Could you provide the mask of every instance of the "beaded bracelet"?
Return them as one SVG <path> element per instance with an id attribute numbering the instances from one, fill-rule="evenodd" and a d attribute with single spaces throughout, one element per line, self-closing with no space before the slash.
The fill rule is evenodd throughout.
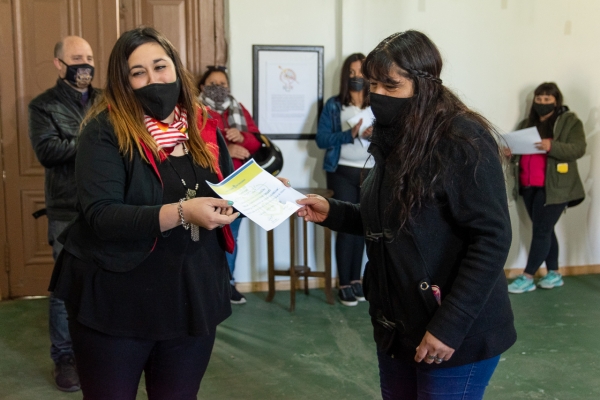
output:
<path id="1" fill-rule="evenodd" d="M 190 223 L 186 223 L 183 212 L 183 203 L 186 199 L 185 198 L 181 198 L 179 201 L 178 206 L 178 212 L 180 217 L 181 223 L 181 225 L 185 228 L 183 229 L 189 230 L 191 225 Z"/>

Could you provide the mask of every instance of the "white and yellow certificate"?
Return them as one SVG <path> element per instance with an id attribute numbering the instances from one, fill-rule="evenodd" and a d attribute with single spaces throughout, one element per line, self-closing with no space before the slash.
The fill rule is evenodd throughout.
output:
<path id="1" fill-rule="evenodd" d="M 268 231 L 274 228 L 280 224 L 301 207 L 295 201 L 299 199 L 307 197 L 290 187 L 286 187 L 282 182 L 260 167 L 255 161 L 251 159 L 219 184 L 207 183 L 221 198 L 232 201 L 235 208 L 264 229 Z"/>

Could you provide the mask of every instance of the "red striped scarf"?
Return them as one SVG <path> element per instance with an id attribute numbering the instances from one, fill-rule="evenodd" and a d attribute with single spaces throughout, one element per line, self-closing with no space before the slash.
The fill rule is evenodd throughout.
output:
<path id="1" fill-rule="evenodd" d="M 145 126 L 156 142 L 159 150 L 162 150 L 169 155 L 178 144 L 189 140 L 188 132 L 187 111 L 177 105 L 174 111 L 175 114 L 174 121 L 168 125 L 147 115 L 144 116 Z"/>

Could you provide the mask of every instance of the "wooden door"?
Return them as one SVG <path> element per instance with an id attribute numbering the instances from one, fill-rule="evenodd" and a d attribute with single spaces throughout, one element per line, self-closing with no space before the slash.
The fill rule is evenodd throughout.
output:
<path id="1" fill-rule="evenodd" d="M 47 218 L 43 217 L 36 220 L 30 214 L 44 207 L 44 169 L 37 161 L 28 137 L 28 103 L 36 96 L 56 83 L 57 73 L 52 63 L 54 44 L 66 35 L 79 35 L 89 42 L 94 53 L 96 71 L 93 86 L 100 87 L 104 86 L 109 55 L 120 33 L 140 25 L 153 26 L 165 33 L 178 49 L 187 68 L 197 76 L 208 65 L 224 65 L 226 61 L 226 50 L 224 34 L 223 0 L 0 0 L 0 50 L 4 63 L 0 71 L 0 167 L 4 175 L 0 189 L 0 294 L 0 298 L 36 295 L 46 295 L 53 264 L 51 249 L 47 242 Z"/>
<path id="2" fill-rule="evenodd" d="M 103 84 L 109 53 L 118 36 L 118 0 L 0 0 L 0 50 L 5 62 L 0 75 L 0 124 L 2 143 L 2 165 L 4 176 L 3 196 L 0 202 L 0 211 L 3 219 L 0 233 L 3 246 L 0 255 L 4 265 L 0 277 L 0 287 L 3 298 L 33 295 L 45 295 L 53 265 L 51 249 L 47 242 L 47 217 L 34 219 L 31 214 L 35 211 L 44 207 L 44 170 L 35 157 L 28 135 L 28 116 L 27 107 L 31 99 L 56 83 L 57 72 L 52 63 L 54 44 L 67 35 L 77 35 L 87 39 L 94 52 L 96 73 L 93 85 L 98 87 Z"/>
<path id="3" fill-rule="evenodd" d="M 120 13 L 120 27 L 122 33 L 139 25 L 152 26 L 166 35 L 179 52 L 183 63 L 188 69 L 196 77 L 203 72 L 207 65 L 225 65 L 226 59 L 226 45 L 224 35 L 224 0 L 121 0 Z"/>

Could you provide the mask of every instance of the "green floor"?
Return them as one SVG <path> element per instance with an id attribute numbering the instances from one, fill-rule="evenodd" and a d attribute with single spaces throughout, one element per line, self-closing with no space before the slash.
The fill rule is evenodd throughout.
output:
<path id="1" fill-rule="evenodd" d="M 289 292 L 278 292 L 273 303 L 265 303 L 265 293 L 250 294 L 246 305 L 235 307 L 233 316 L 219 327 L 215 348 L 198 399 L 379 399 L 377 367 L 366 304 L 351 308 L 339 305 L 331 306 L 325 303 L 323 291 L 313 290 L 308 298 L 298 291 L 297 311 L 293 314 L 288 312 Z M 487 391 L 486 399 L 600 399 L 600 275 L 565 277 L 566 286 L 552 290 L 542 290 L 520 295 L 511 295 L 519 337 L 517 344 L 504 354 Z M 81 399 L 81 392 L 66 395 L 53 388 L 50 374 L 51 364 L 48 356 L 47 313 L 47 299 L 0 302 L 0 400 Z M 146 399 L 142 386 L 137 399 Z"/>

